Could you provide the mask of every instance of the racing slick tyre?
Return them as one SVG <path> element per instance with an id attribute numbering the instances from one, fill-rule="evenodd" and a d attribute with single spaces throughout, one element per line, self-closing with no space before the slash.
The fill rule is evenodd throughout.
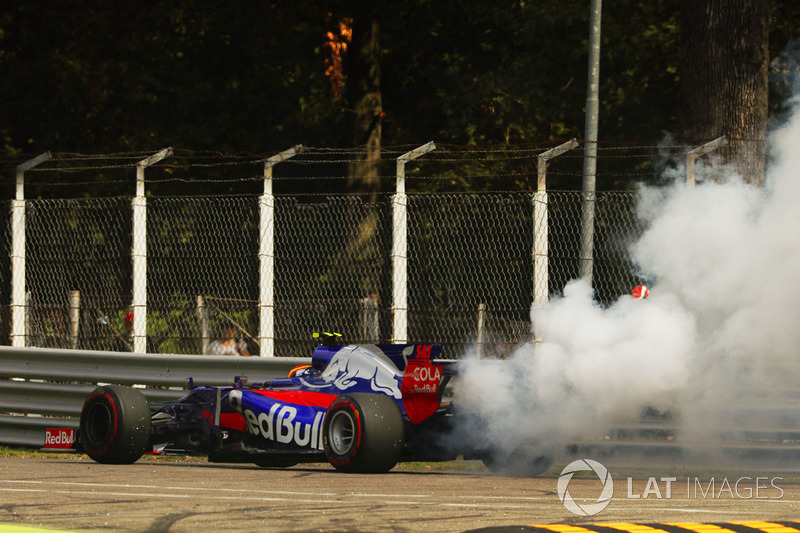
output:
<path id="1" fill-rule="evenodd" d="M 82 447 L 89 457 L 100 463 L 111 464 L 131 464 L 138 460 L 149 447 L 151 427 L 151 417 L 148 403 L 141 391 L 128 387 L 111 385 L 97 388 L 89 395 L 84 403 L 81 414 L 79 435 Z"/>
<path id="2" fill-rule="evenodd" d="M 404 421 L 397 403 L 391 398 L 382 394 L 360 393 L 354 393 L 338 397 L 329 407 L 323 423 L 323 444 L 327 459 L 337 470 L 355 473 L 381 473 L 390 471 L 400 459 L 404 444 Z"/>

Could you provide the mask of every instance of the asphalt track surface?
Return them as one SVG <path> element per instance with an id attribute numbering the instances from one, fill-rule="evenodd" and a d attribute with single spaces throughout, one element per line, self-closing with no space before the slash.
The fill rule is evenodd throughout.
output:
<path id="1" fill-rule="evenodd" d="M 623 530 L 633 533 L 800 533 L 800 524 L 786 522 L 800 517 L 800 485 L 797 478 L 775 479 L 779 474 L 735 473 L 714 472 L 682 473 L 667 472 L 637 473 L 610 470 L 615 480 L 613 496 L 606 509 L 594 516 L 577 516 L 566 509 L 557 495 L 558 470 L 540 478 L 497 477 L 473 466 L 471 471 L 429 471 L 398 468 L 384 475 L 354 475 L 338 473 L 325 464 L 297 466 L 287 469 L 266 469 L 248 465 L 224 465 L 176 459 L 144 459 L 131 466 L 99 465 L 84 456 L 29 457 L 0 458 L 0 525 L 22 526 L 89 531 L 182 532 L 230 530 L 251 531 L 363 532 L 382 531 L 533 531 L 551 533 L 618 533 Z M 595 503 L 602 485 L 597 477 L 572 478 L 568 489 L 576 502 Z M 668 497 L 665 477 L 674 477 Z"/>

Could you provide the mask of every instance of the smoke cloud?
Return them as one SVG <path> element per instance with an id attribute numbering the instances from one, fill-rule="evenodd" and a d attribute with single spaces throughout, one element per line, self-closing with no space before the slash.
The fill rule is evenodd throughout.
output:
<path id="1" fill-rule="evenodd" d="M 770 159 L 766 185 L 762 190 L 745 184 L 731 169 L 707 164 L 697 175 L 726 176 L 723 183 L 708 179 L 689 189 L 678 179 L 669 187 L 641 189 L 637 212 L 648 228 L 629 251 L 646 279 L 652 280 L 650 297 L 640 301 L 625 295 L 608 307 L 598 306 L 586 281 L 573 281 L 543 308 L 531 310 L 533 329 L 542 342 L 522 346 L 506 361 L 464 359 L 458 401 L 468 411 L 479 412 L 488 427 L 481 433 L 484 443 L 501 455 L 532 448 L 555 455 L 571 442 L 596 439 L 615 424 L 638 420 L 644 408 L 673 412 L 687 441 L 723 431 L 757 430 L 771 425 L 770 410 L 751 410 L 755 390 L 760 404 L 781 405 L 780 393 L 797 385 L 800 374 L 800 284 L 800 207 L 800 118 L 795 100 L 793 117 L 769 137 Z"/>

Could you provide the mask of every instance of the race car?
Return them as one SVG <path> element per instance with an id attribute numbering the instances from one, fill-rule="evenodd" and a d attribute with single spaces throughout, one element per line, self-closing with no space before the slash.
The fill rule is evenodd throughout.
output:
<path id="1" fill-rule="evenodd" d="M 114 385 L 99 387 L 88 396 L 83 406 L 75 446 L 100 463 L 124 464 L 133 463 L 146 453 L 207 455 L 210 462 L 245 462 L 267 467 L 287 467 L 303 462 L 328 462 L 341 472 L 385 473 L 402 460 L 451 460 L 460 454 L 480 456 L 477 450 L 458 450 L 441 439 L 451 430 L 455 414 L 454 405 L 442 396 L 449 381 L 456 374 L 455 363 L 436 360 L 443 349 L 437 344 L 335 345 L 325 343 L 314 350 L 310 364 L 293 370 L 287 378 L 249 384 L 237 378 L 230 387 L 196 387 L 190 379 L 190 391 L 179 400 L 149 403 L 138 389 Z"/>

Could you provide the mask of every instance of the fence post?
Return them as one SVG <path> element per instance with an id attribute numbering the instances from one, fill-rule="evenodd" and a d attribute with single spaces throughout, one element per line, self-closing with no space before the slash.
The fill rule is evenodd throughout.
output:
<path id="1" fill-rule="evenodd" d="M 727 144 L 727 140 L 725 136 L 721 136 L 721 137 L 693 149 L 688 152 L 686 158 L 686 181 L 687 187 L 694 187 L 696 182 L 695 169 L 695 165 L 696 159 L 713 151 Z"/>
<path id="2" fill-rule="evenodd" d="M 379 317 L 378 294 L 373 294 L 361 300 L 363 308 L 362 313 L 362 341 L 367 343 L 378 342 L 380 336 Z"/>
<path id="3" fill-rule="evenodd" d="M 476 344 L 477 344 L 476 349 L 477 357 L 480 358 L 483 356 L 484 330 L 485 326 L 485 321 L 486 303 L 479 303 L 478 310 L 477 335 Z"/>
<path id="4" fill-rule="evenodd" d="M 31 291 L 26 291 L 25 296 L 25 307 L 27 311 L 24 314 L 24 338 L 29 339 L 31 338 L 30 310 L 33 308 L 33 302 L 32 298 Z"/>
<path id="5" fill-rule="evenodd" d="M 534 262 L 533 279 L 533 299 L 536 306 L 540 307 L 547 303 L 549 296 L 549 247 L 548 240 L 549 236 L 548 219 L 548 196 L 546 184 L 546 172 L 548 161 L 568 151 L 576 148 L 579 144 L 575 138 L 546 151 L 538 156 L 537 167 L 538 172 L 537 183 L 537 190 L 533 198 L 534 242 L 533 258 Z"/>
<path id="6" fill-rule="evenodd" d="M 145 179 L 145 169 L 172 155 L 172 148 L 166 148 L 137 163 L 136 195 L 132 201 L 133 213 L 132 259 L 133 265 L 133 299 L 132 303 L 133 313 L 133 352 L 138 353 L 146 353 L 147 295 L 147 285 L 146 281 L 147 273 L 147 249 Z"/>
<path id="7" fill-rule="evenodd" d="M 593 275 L 593 248 L 595 217 L 597 149 L 599 113 L 599 84 L 601 33 L 602 0 L 591 0 L 590 15 L 589 51 L 585 133 L 584 137 L 583 200 L 581 242 L 581 248 L 579 260 L 580 276 L 591 284 Z"/>
<path id="8" fill-rule="evenodd" d="M 392 256 L 393 278 L 393 329 L 392 342 L 397 343 L 404 343 L 408 341 L 408 301 L 407 242 L 407 198 L 405 186 L 405 164 L 435 149 L 435 144 L 431 141 L 397 158 L 396 167 L 396 191 L 393 201 L 393 243 Z"/>
<path id="9" fill-rule="evenodd" d="M 16 198 L 12 202 L 11 216 L 12 230 L 12 242 L 11 261 L 12 275 L 11 298 L 12 317 L 11 338 L 13 347 L 27 347 L 27 333 L 26 329 L 28 305 L 26 299 L 26 204 L 24 192 L 24 176 L 25 172 L 52 158 L 51 152 L 46 152 L 17 166 L 16 171 Z"/>
<path id="10" fill-rule="evenodd" d="M 200 334 L 200 355 L 206 355 L 208 351 L 209 339 L 209 333 L 207 313 L 203 296 L 201 295 L 197 295 L 196 300 L 196 309 Z"/>
<path id="11" fill-rule="evenodd" d="M 275 257 L 274 230 L 274 209 L 275 205 L 273 191 L 273 167 L 279 163 L 294 157 L 304 149 L 302 145 L 298 145 L 273 156 L 264 161 L 264 188 L 263 193 L 259 200 L 260 223 L 259 230 L 259 332 L 260 356 L 273 357 L 275 353 L 274 346 L 274 261 Z"/>
<path id="12" fill-rule="evenodd" d="M 74 290 L 70 292 L 70 329 L 71 347 L 74 351 L 78 346 L 80 327 L 80 290 Z"/>

